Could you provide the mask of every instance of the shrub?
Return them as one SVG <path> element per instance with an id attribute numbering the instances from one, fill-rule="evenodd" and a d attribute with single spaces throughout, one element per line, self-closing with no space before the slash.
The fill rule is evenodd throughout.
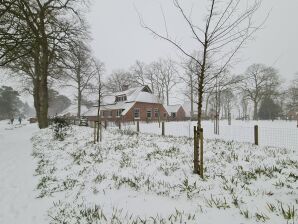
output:
<path id="1" fill-rule="evenodd" d="M 67 134 L 67 130 L 69 130 L 70 126 L 69 121 L 67 119 L 60 117 L 56 117 L 51 120 L 51 129 L 53 130 L 54 134 L 54 139 L 62 141 L 64 140 Z"/>

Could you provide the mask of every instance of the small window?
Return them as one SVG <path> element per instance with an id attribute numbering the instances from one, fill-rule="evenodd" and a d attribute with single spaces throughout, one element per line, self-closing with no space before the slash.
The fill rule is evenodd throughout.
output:
<path id="1" fill-rule="evenodd" d="M 116 96 L 116 102 L 126 101 L 127 100 L 127 96 L 125 95 L 119 95 L 121 96 Z"/>
<path id="2" fill-rule="evenodd" d="M 123 110 L 121 109 L 120 109 L 116 111 L 116 116 L 119 117 L 121 116 Z"/>
<path id="3" fill-rule="evenodd" d="M 164 113 L 164 118 L 168 117 L 167 116 L 167 113 Z"/>
<path id="4" fill-rule="evenodd" d="M 159 117 L 159 110 L 158 109 L 154 109 L 154 117 L 157 118 Z"/>
<path id="5" fill-rule="evenodd" d="M 108 113 L 108 117 L 112 117 L 113 115 L 113 111 L 111 110 L 112 111 L 107 111 Z"/>
<path id="6" fill-rule="evenodd" d="M 140 117 L 140 109 L 136 108 L 134 110 L 134 117 L 135 119 L 139 119 Z"/>
<path id="7" fill-rule="evenodd" d="M 147 118 L 150 119 L 152 118 L 152 110 L 147 110 Z"/>
<path id="8" fill-rule="evenodd" d="M 171 116 L 172 118 L 176 118 L 176 113 L 173 113 L 172 111 Z"/>

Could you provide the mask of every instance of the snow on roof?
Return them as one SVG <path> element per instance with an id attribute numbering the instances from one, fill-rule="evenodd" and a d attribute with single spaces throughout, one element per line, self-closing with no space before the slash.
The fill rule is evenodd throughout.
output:
<path id="1" fill-rule="evenodd" d="M 125 91 L 113 93 L 109 95 L 103 97 L 102 101 L 101 110 L 101 111 L 108 110 L 123 110 L 122 115 L 125 115 L 132 107 L 135 103 L 135 102 L 154 103 L 159 103 L 157 97 L 153 95 L 149 87 L 147 86 L 141 86 L 139 87 L 131 88 Z M 84 113 L 84 116 L 97 116 L 97 106 L 93 106 L 95 107 L 91 109 L 88 112 Z M 115 102 L 116 96 L 124 96 L 122 95 L 126 95 L 127 99 L 124 101 Z"/>
<path id="2" fill-rule="evenodd" d="M 147 86 L 142 86 L 138 87 L 134 87 L 124 91 L 113 93 L 109 95 L 103 97 L 103 105 L 114 104 L 115 104 L 115 97 L 118 96 L 126 95 L 127 99 L 125 102 L 141 102 L 154 103 L 158 103 L 158 101 L 156 97 L 152 94 L 150 88 Z M 119 103 L 118 101 L 116 104 Z"/>
<path id="3" fill-rule="evenodd" d="M 132 107 L 135 103 L 136 102 L 128 102 L 130 103 L 122 102 L 117 102 L 119 103 L 115 104 L 101 106 L 101 111 L 110 110 L 123 110 L 121 115 L 125 115 Z M 84 112 L 83 116 L 97 116 L 98 111 L 97 107 L 93 107 L 85 113 Z"/>
<path id="4" fill-rule="evenodd" d="M 98 111 L 97 107 L 93 107 L 91 108 L 86 112 L 82 114 L 84 115 L 82 116 L 97 116 L 97 111 Z"/>
<path id="5" fill-rule="evenodd" d="M 165 108 L 168 113 L 176 113 L 182 105 L 178 104 L 176 105 L 164 105 Z"/>
<path id="6" fill-rule="evenodd" d="M 77 116 L 78 108 L 78 106 L 74 104 L 71 105 L 63 111 L 60 113 L 58 114 L 61 116 Z M 88 111 L 88 108 L 86 106 L 82 105 L 81 106 L 81 114 L 82 114 Z"/>
<path id="7" fill-rule="evenodd" d="M 185 113 L 186 117 L 190 117 L 191 115 L 190 116 L 191 110 L 191 102 L 189 101 L 185 101 L 187 102 L 184 102 L 182 106 L 185 111 Z M 195 102 L 193 106 L 194 113 L 197 113 L 197 105 Z"/>

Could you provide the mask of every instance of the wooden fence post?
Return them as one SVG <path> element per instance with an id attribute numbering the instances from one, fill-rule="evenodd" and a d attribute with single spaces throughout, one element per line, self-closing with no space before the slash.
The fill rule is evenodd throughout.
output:
<path id="1" fill-rule="evenodd" d="M 107 120 L 104 120 L 104 127 L 106 130 L 107 126 Z"/>
<path id="2" fill-rule="evenodd" d="M 163 120 L 162 125 L 162 136 L 166 135 L 165 134 L 165 122 Z"/>
<path id="3" fill-rule="evenodd" d="M 139 121 L 137 121 L 137 132 L 141 131 L 140 130 L 139 125 Z"/>
<path id="4" fill-rule="evenodd" d="M 193 159 L 194 165 L 194 173 L 198 174 L 198 168 L 199 170 L 198 163 L 198 141 L 197 128 L 198 127 L 194 126 L 194 161 Z"/>
<path id="5" fill-rule="evenodd" d="M 203 160 L 204 162 L 203 157 L 203 128 L 201 128 L 199 133 L 200 141 L 200 167 L 199 169 L 201 178 L 205 177 L 204 176 L 204 171 Z"/>
<path id="6" fill-rule="evenodd" d="M 119 121 L 119 130 L 121 130 L 121 121 Z"/>
<path id="7" fill-rule="evenodd" d="M 259 138 L 258 129 L 258 125 L 255 125 L 254 128 L 254 139 L 255 145 L 259 145 Z"/>
<path id="8" fill-rule="evenodd" d="M 97 125 L 95 121 L 94 122 L 94 145 L 96 142 L 96 127 Z"/>

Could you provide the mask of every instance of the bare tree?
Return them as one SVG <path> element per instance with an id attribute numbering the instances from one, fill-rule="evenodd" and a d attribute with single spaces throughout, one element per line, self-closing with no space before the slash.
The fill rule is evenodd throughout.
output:
<path id="1" fill-rule="evenodd" d="M 298 73 L 296 73 L 296 78 L 293 80 L 292 81 L 290 86 L 287 91 L 288 100 L 287 105 L 288 110 L 298 110 Z"/>
<path id="2" fill-rule="evenodd" d="M 97 85 L 93 86 L 93 91 L 94 89 L 96 93 L 97 92 L 98 97 L 97 112 L 97 123 L 96 140 L 97 142 L 102 141 L 102 127 L 101 114 L 100 110 L 101 110 L 102 99 L 104 95 L 104 86 L 102 81 L 102 77 L 104 72 L 104 64 L 95 59 L 93 60 L 94 64 L 93 65 L 95 69 L 96 77 L 96 84 Z"/>
<path id="3" fill-rule="evenodd" d="M 199 58 L 193 57 L 191 53 L 187 51 L 185 47 L 169 35 L 167 27 L 165 34 L 159 33 L 145 24 L 140 16 L 141 25 L 146 29 L 156 36 L 170 43 L 186 56 L 197 62 L 199 66 L 199 71 L 197 72 L 198 80 L 198 84 L 196 88 L 198 89 L 198 118 L 197 127 L 201 131 L 201 128 L 203 96 L 205 89 L 205 84 L 211 82 L 227 68 L 236 54 L 241 48 L 259 28 L 261 25 L 255 26 L 252 20 L 253 16 L 260 6 L 260 1 L 256 1 L 242 9 L 243 5 L 240 4 L 241 0 L 231 0 L 227 1 L 213 0 L 208 1 L 210 3 L 204 26 L 193 23 L 192 19 L 181 5 L 179 0 L 173 0 L 174 5 L 181 15 L 190 31 L 191 36 L 195 39 L 199 47 L 198 52 L 200 52 L 201 57 Z M 206 75 L 210 64 L 213 64 L 213 71 L 211 76 Z M 199 159 L 195 157 L 194 162 L 195 167 L 193 172 L 198 173 L 197 161 Z M 198 130 L 198 139 L 200 132 Z M 198 149 L 200 144 L 197 140 L 198 144 Z M 163 24 L 167 24 L 166 20 Z"/>
<path id="4" fill-rule="evenodd" d="M 277 70 L 271 67 L 266 66 L 261 64 L 252 64 L 246 71 L 241 84 L 241 88 L 246 98 L 250 100 L 253 104 L 253 119 L 256 120 L 258 119 L 258 107 L 260 102 L 267 96 L 272 96 L 277 94 L 276 88 L 279 86 L 280 82 Z"/>
<path id="5" fill-rule="evenodd" d="M 83 41 L 78 41 L 70 46 L 70 49 L 66 57 L 63 61 L 63 65 L 64 82 L 68 83 L 63 85 L 76 89 L 77 93 L 76 97 L 77 99 L 77 116 L 79 117 L 81 116 L 81 112 L 82 98 L 85 91 L 90 87 L 91 83 L 95 80 L 93 80 L 97 73 L 96 70 L 96 66 L 94 69 L 93 63 L 94 63 L 89 49 Z"/>
<path id="6" fill-rule="evenodd" d="M 160 60 L 159 62 L 161 66 L 160 67 L 161 71 L 160 72 L 161 78 L 165 91 L 166 104 L 169 105 L 170 105 L 169 101 L 170 97 L 169 96 L 172 90 L 177 84 L 178 81 L 177 80 L 178 73 L 176 67 L 174 63 L 171 59 L 166 59 L 168 60 Z"/>
<path id="7" fill-rule="evenodd" d="M 138 85 L 134 82 L 133 77 L 131 73 L 124 70 L 116 70 L 118 71 L 113 71 L 111 75 L 110 75 L 108 79 L 105 83 L 105 87 L 108 91 L 113 92 L 117 92 L 124 91 L 126 87 L 134 87 Z"/>
<path id="8" fill-rule="evenodd" d="M 130 67 L 130 72 L 135 83 L 142 86 L 147 85 L 149 84 L 147 79 L 146 74 L 147 65 L 145 63 L 138 61 L 136 61 L 134 65 Z"/>
<path id="9" fill-rule="evenodd" d="M 40 128 L 46 128 L 48 124 L 48 79 L 51 74 L 51 69 L 54 69 L 54 65 L 61 59 L 64 51 L 68 43 L 79 37 L 84 37 L 86 29 L 79 8 L 82 2 L 78 0 L 34 0 L 30 1 L 26 0 L 1 0 L 0 25 L 0 64 L 9 68 L 14 67 L 15 70 L 19 70 L 22 74 L 27 74 L 31 75 L 33 87 L 34 104 Z"/>
<path id="10" fill-rule="evenodd" d="M 243 10 L 239 0 L 230 0 L 226 2 L 215 0 L 209 0 L 210 4 L 204 26 L 200 26 L 193 23 L 192 19 L 181 5 L 179 0 L 173 0 L 174 5 L 179 12 L 189 28 L 192 37 L 196 40 L 199 45 L 200 58 L 195 57 L 190 53 L 186 49 L 182 44 L 180 44 L 166 32 L 166 34 L 160 34 L 150 27 L 146 25 L 140 16 L 141 25 L 156 36 L 167 41 L 173 45 L 186 56 L 195 61 L 199 65 L 198 78 L 198 84 L 197 88 L 199 93 L 198 100 L 198 128 L 201 128 L 201 121 L 203 96 L 205 85 L 211 82 L 228 67 L 239 50 L 251 37 L 260 27 L 260 25 L 256 26 L 254 25 L 252 20 L 253 16 L 260 7 L 260 1 L 254 1 L 253 4 L 249 5 Z M 213 66 L 213 72 L 207 75 L 207 72 L 211 63 Z"/>

